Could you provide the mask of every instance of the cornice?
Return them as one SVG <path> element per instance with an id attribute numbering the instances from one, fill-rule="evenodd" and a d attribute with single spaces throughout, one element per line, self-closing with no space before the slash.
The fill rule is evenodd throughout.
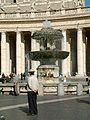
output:
<path id="1" fill-rule="evenodd" d="M 78 20 L 83 19 L 90 19 L 90 12 L 86 13 L 82 13 L 74 14 L 60 15 L 47 16 L 48 19 L 51 20 L 55 20 L 53 21 L 57 20 L 55 21 L 62 20 L 68 20 L 72 19 L 70 20 L 78 19 L 76 20 L 80 19 Z M 0 22 L 39 22 L 45 20 L 45 16 L 40 16 L 42 17 L 32 17 L 34 18 L 30 17 L 24 18 L 26 17 L 18 18 L 0 18 Z"/>

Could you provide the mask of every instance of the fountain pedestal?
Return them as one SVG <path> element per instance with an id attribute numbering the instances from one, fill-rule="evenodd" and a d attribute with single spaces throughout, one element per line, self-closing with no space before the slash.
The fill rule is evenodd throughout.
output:
<path id="1" fill-rule="evenodd" d="M 40 84 L 39 89 L 39 94 L 42 95 L 43 95 L 43 91 L 44 92 L 48 93 L 46 92 L 53 93 L 56 91 L 57 91 L 57 87 L 50 86 L 46 87 L 42 87 L 45 85 L 50 85 L 59 84 L 59 67 L 56 65 L 40 65 L 37 69 L 37 76 Z"/>
<path id="2" fill-rule="evenodd" d="M 37 69 L 37 75 L 39 82 L 43 83 L 41 84 L 52 83 L 59 83 L 59 67 L 56 65 L 40 65 Z"/>

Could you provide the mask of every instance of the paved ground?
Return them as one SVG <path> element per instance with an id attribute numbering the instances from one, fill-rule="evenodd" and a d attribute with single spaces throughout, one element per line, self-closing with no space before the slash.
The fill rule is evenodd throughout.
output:
<path id="1" fill-rule="evenodd" d="M 27 116 L 28 109 L 27 102 L 27 96 L 18 96 L 4 95 L 0 95 L 0 115 L 4 115 L 6 119 L 7 120 L 90 120 L 90 104 L 88 102 L 88 95 L 84 96 L 65 96 L 61 97 L 55 96 L 48 96 L 38 97 L 38 108 L 39 112 L 38 116 Z"/>

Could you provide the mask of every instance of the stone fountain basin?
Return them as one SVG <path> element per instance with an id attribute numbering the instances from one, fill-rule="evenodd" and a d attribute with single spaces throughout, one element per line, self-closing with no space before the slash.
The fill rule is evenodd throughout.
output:
<path id="1" fill-rule="evenodd" d="M 42 59 L 64 59 L 68 57 L 69 53 L 70 52 L 58 50 L 43 50 L 41 51 L 33 51 L 29 52 L 29 57 L 31 60 L 35 60 L 38 61 Z"/>

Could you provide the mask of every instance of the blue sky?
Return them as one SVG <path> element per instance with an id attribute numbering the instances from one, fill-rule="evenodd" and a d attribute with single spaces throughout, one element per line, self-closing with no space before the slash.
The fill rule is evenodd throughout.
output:
<path id="1" fill-rule="evenodd" d="M 85 0 L 85 6 L 90 6 L 90 0 Z"/>

